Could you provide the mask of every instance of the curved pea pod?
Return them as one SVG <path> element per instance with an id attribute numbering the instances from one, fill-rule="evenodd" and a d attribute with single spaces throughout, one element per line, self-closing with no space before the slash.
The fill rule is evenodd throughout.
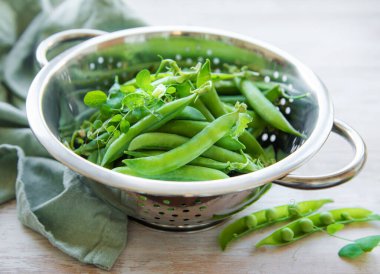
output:
<path id="1" fill-rule="evenodd" d="M 192 137 L 198 133 L 206 127 L 210 123 L 206 122 L 199 121 L 179 120 L 174 120 L 167 123 L 156 131 L 176 134 L 187 137 Z M 218 140 L 215 144 L 226 149 L 233 150 L 242 150 L 246 148 L 242 143 L 228 135 L 224 135 L 220 140 Z"/>
<path id="2" fill-rule="evenodd" d="M 161 180 L 176 181 L 196 181 L 215 180 L 229 178 L 228 175 L 218 170 L 210 168 L 190 165 L 186 165 L 179 168 L 169 172 L 157 175 L 142 174 L 126 166 L 124 167 L 118 167 L 113 169 L 114 171 L 125 174 L 133 176 L 151 179 Z"/>
<path id="3" fill-rule="evenodd" d="M 209 158 L 201 157 L 201 156 L 196 158 L 192 161 L 188 163 L 191 164 L 189 165 L 206 167 L 219 170 L 224 171 L 228 169 L 230 164 L 228 163 L 220 162 Z M 148 151 L 126 151 L 125 153 L 132 156 L 136 158 L 143 157 L 147 157 L 161 154 L 165 152 L 165 151 L 150 150 Z"/>
<path id="4" fill-rule="evenodd" d="M 183 120 L 204 121 L 206 121 L 206 119 L 201 112 L 197 109 L 190 106 L 186 106 L 174 119 Z"/>
<path id="5" fill-rule="evenodd" d="M 228 133 L 238 120 L 239 116 L 239 112 L 238 111 L 221 116 L 211 123 L 187 142 L 165 153 L 158 155 L 134 159 L 127 159 L 123 161 L 126 164 L 132 169 L 140 173 L 151 175 L 156 175 L 169 172 L 179 168 L 180 167 L 185 165 L 196 158 L 201 155 L 216 143 L 221 138 Z"/>
<path id="6" fill-rule="evenodd" d="M 297 220 L 290 223 L 285 226 L 280 228 L 256 244 L 256 248 L 267 245 L 280 246 L 294 242 L 303 238 L 313 233 L 326 229 L 331 224 L 347 224 L 357 222 L 380 221 L 380 215 L 374 214 L 369 210 L 361 208 L 342 208 L 314 214 Z M 293 237 L 290 237 L 290 230 L 292 233 Z"/>
<path id="7" fill-rule="evenodd" d="M 247 98 L 249 104 L 256 113 L 264 120 L 274 127 L 282 131 L 304 138 L 305 136 L 296 130 L 283 115 L 263 94 L 254 84 L 254 83 L 248 80 L 235 80 L 239 83 L 238 85 L 242 94 Z"/>
<path id="8" fill-rule="evenodd" d="M 313 200 L 301 202 L 293 205 L 283 205 L 255 212 L 249 215 L 242 217 L 224 228 L 219 235 L 218 241 L 223 251 L 230 242 L 238 239 L 250 233 L 259 229 L 264 228 L 276 223 L 281 222 L 308 215 L 322 207 L 324 204 L 334 202 L 330 199 L 322 199 L 320 200 Z"/>

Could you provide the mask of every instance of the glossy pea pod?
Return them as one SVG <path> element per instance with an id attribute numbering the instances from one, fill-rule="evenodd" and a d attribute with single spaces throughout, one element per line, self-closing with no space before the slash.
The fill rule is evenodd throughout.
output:
<path id="1" fill-rule="evenodd" d="M 327 203 L 334 202 L 330 199 L 322 199 L 320 200 L 314 200 L 301 202 L 294 204 L 279 206 L 255 212 L 239 219 L 227 226 L 220 232 L 218 240 L 220 247 L 224 250 L 230 242 L 238 239 L 256 230 L 281 222 L 308 215 L 317 210 Z"/>
<path id="2" fill-rule="evenodd" d="M 229 163 L 221 162 L 208 158 L 199 156 L 190 162 L 189 161 L 189 165 L 206 167 L 223 171 L 227 170 L 229 166 Z M 165 151 L 150 150 L 148 151 L 129 151 L 125 153 L 136 158 L 145 157 L 147 157 L 161 154 L 165 152 Z"/>
<path id="3" fill-rule="evenodd" d="M 202 98 L 205 98 L 204 102 L 206 106 L 214 117 L 219 117 L 228 113 L 219 97 L 217 91 L 213 85 L 209 92 L 202 94 Z M 260 144 L 253 135 L 252 135 L 246 130 L 240 135 L 239 140 L 246 146 L 245 151 L 255 157 L 260 157 L 263 153 L 263 149 Z M 210 75 L 207 75 L 207 71 L 211 71 L 210 64 L 209 60 L 206 60 L 199 73 L 197 81 L 197 86 L 201 86 L 205 81 L 209 80 Z M 201 76 L 203 71 L 205 73 L 204 77 Z"/>
<path id="4" fill-rule="evenodd" d="M 119 136 L 118 139 L 113 142 L 106 151 L 101 164 L 103 166 L 110 162 L 115 160 L 123 155 L 124 151 L 127 149 L 130 142 L 133 138 L 144 131 L 153 130 L 161 126 L 172 119 L 176 116 L 187 106 L 194 101 L 198 94 L 193 94 L 183 98 L 179 99 L 166 104 L 160 107 L 154 114 L 150 114 L 146 116 L 135 124 L 129 129 L 127 133 L 124 133 Z"/>
<path id="5" fill-rule="evenodd" d="M 165 150 L 174 149 L 182 145 L 191 140 L 189 138 L 174 134 L 154 132 L 149 133 L 145 133 L 138 136 L 132 140 L 128 148 L 128 152 L 137 150 L 146 149 L 160 149 Z M 243 155 L 223 148 L 213 145 L 208 149 L 201 154 L 202 156 L 221 162 L 228 163 L 226 162 L 235 163 L 247 163 L 247 158 Z M 244 173 L 256 171 L 262 168 L 251 162 L 248 162 L 246 166 L 240 171 Z M 128 164 L 128 160 L 124 160 L 125 163 Z"/>
<path id="6" fill-rule="evenodd" d="M 241 92 L 247 99 L 249 104 L 256 113 L 264 120 L 269 124 L 274 127 L 280 130 L 293 135 L 301 137 L 306 137 L 296 130 L 283 115 L 265 96 L 251 81 L 243 79 L 236 79 L 235 81 Z"/>
<path id="7" fill-rule="evenodd" d="M 332 224 L 347 224 L 357 222 L 380 221 L 380 215 L 374 214 L 369 210 L 361 208 L 342 208 L 314 214 L 297 220 L 290 223 L 285 226 L 280 228 L 256 244 L 256 247 L 266 246 L 267 245 L 280 246 L 292 243 L 314 233 L 325 229 Z"/>
<path id="8" fill-rule="evenodd" d="M 215 169 L 204 167 L 199 166 L 185 165 L 169 172 L 153 175 L 149 175 L 145 173 L 141 173 L 126 166 L 114 168 L 113 171 L 133 176 L 151 179 L 161 180 L 176 181 L 201 181 L 212 180 L 225 179 L 230 177 L 223 172 Z"/>
<path id="9" fill-rule="evenodd" d="M 174 120 L 167 123 L 157 130 L 159 132 L 163 132 L 176 134 L 191 138 L 198 133 L 203 129 L 210 123 L 206 122 L 198 121 L 182 120 Z M 233 150 L 242 150 L 246 148 L 242 143 L 228 135 L 226 135 L 216 142 L 216 146 L 217 145 L 226 149 Z"/>
<path id="10" fill-rule="evenodd" d="M 159 155 L 134 159 L 127 159 L 123 161 L 129 167 L 137 172 L 149 175 L 156 175 L 166 173 L 185 165 L 196 158 L 201 155 L 216 143 L 220 139 L 227 134 L 238 120 L 239 116 L 239 112 L 237 111 L 222 116 L 212 122 L 196 135 L 185 143 L 169 151 Z"/>

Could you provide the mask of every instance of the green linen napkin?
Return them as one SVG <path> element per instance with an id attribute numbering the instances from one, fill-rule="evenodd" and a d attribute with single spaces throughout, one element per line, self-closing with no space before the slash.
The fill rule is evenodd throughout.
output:
<path id="1" fill-rule="evenodd" d="M 47 152 L 37 141 L 29 128 L 24 109 L 28 88 L 37 71 L 34 56 L 35 48 L 41 40 L 58 31 L 75 28 L 90 28 L 111 31 L 144 25 L 142 21 L 135 17 L 124 1 L 120 0 L 25 0 L 21 1 L 4 0 L 0 1 L 0 175 L 0 204 L 17 197 L 18 217 L 22 223 L 46 237 L 53 245 L 82 262 L 93 264 L 104 269 L 110 269 L 125 246 L 127 235 L 127 224 L 126 209 L 113 206 L 101 199 L 109 189 L 103 187 L 91 188 L 96 184 L 70 170 L 51 158 Z"/>

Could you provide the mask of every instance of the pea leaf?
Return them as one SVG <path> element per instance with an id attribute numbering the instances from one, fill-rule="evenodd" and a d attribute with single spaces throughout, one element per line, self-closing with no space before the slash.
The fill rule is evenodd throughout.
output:
<path id="1" fill-rule="evenodd" d="M 125 98 L 123 100 L 123 105 L 127 107 L 130 110 L 132 110 L 136 108 L 144 106 L 145 102 L 144 95 L 137 93 L 132 93 L 125 96 Z"/>
<path id="2" fill-rule="evenodd" d="M 370 236 L 362 238 L 355 240 L 355 243 L 358 244 L 363 251 L 368 252 L 372 251 L 373 249 L 379 245 L 380 241 L 380 235 L 373 235 L 375 236 Z"/>
<path id="3" fill-rule="evenodd" d="M 87 92 L 84 98 L 84 102 L 87 106 L 92 107 L 96 107 L 101 105 L 107 101 L 107 95 L 103 91 L 97 90 Z"/>
<path id="4" fill-rule="evenodd" d="M 121 85 L 120 87 L 120 91 L 124 93 L 128 93 L 126 94 L 134 92 L 137 89 L 132 85 Z"/>
<path id="5" fill-rule="evenodd" d="M 340 249 L 338 255 L 341 257 L 348 258 L 352 259 L 357 257 L 363 254 L 364 252 L 360 246 L 358 244 L 354 243 L 353 244 L 349 244 Z"/>
<path id="6" fill-rule="evenodd" d="M 121 121 L 123 117 L 121 114 L 117 114 L 115 115 L 111 118 L 110 122 L 112 122 L 116 123 Z"/>
<path id="7" fill-rule="evenodd" d="M 172 86 L 171 86 L 167 88 L 166 93 L 171 94 L 175 93 L 176 92 L 176 88 Z"/>
<path id="8" fill-rule="evenodd" d="M 126 120 L 122 120 L 120 123 L 120 130 L 122 133 L 126 133 L 129 129 L 130 127 L 130 123 Z"/>
<path id="9" fill-rule="evenodd" d="M 336 233 L 344 228 L 344 224 L 339 223 L 336 223 L 328 225 L 326 229 L 328 234 L 332 235 Z"/>
<path id="10" fill-rule="evenodd" d="M 115 126 L 112 125 L 108 127 L 107 126 L 106 131 L 109 133 L 113 133 L 111 132 L 115 131 L 116 127 L 115 129 Z"/>
<path id="11" fill-rule="evenodd" d="M 151 85 L 150 72 L 146 69 L 145 69 L 141 71 L 136 75 L 136 85 L 140 88 L 146 91 L 152 91 L 153 87 Z"/>
<path id="12" fill-rule="evenodd" d="M 102 125 L 103 124 L 101 120 L 95 120 L 93 124 L 93 125 L 95 129 L 99 129 Z"/>
<path id="13" fill-rule="evenodd" d="M 210 80 L 211 80 L 211 70 L 210 61 L 208 58 L 203 65 L 198 73 L 196 83 L 197 88 L 198 88 L 204 84 L 206 82 Z"/>

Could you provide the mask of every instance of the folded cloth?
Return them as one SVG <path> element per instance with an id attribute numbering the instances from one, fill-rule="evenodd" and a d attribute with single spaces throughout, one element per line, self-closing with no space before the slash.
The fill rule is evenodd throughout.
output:
<path id="1" fill-rule="evenodd" d="M 96 184 L 70 170 L 51 158 L 47 152 L 37 141 L 29 128 L 24 109 L 28 88 L 38 69 L 34 59 L 35 48 L 41 40 L 58 31 L 75 28 L 90 28 L 111 31 L 144 25 L 144 23 L 134 16 L 125 1 L 119 0 L 27 0 L 23 1 L 3 0 L 0 4 L 0 175 L 0 204 L 17 197 L 18 217 L 22 223 L 46 237 L 53 245 L 82 262 L 93 264 L 104 269 L 110 269 L 125 246 L 127 237 L 127 210 L 104 201 L 101 197 L 109 190 L 106 186 L 91 188 Z"/>

